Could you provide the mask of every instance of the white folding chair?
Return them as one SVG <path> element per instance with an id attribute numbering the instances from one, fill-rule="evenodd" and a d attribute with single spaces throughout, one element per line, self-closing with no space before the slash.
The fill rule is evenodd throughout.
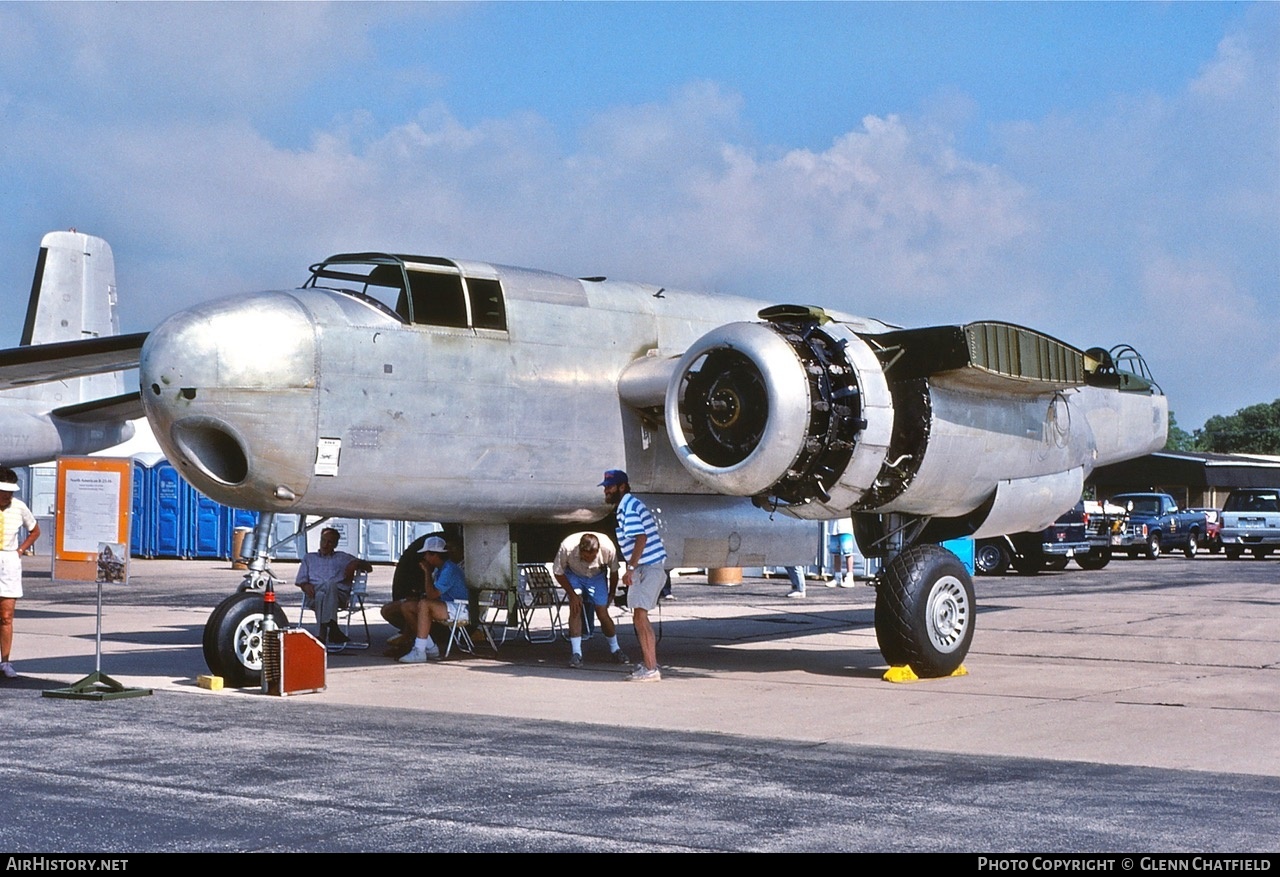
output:
<path id="1" fill-rule="evenodd" d="M 563 635 L 563 622 L 561 616 L 563 601 L 563 592 L 552 576 L 546 564 L 520 564 L 517 607 L 519 629 L 529 643 L 549 643 Z M 532 629 L 534 614 L 539 609 L 547 609 L 550 628 L 548 632 L 535 634 Z"/>
<path id="2" fill-rule="evenodd" d="M 444 654 L 445 659 L 449 657 L 454 646 L 469 654 L 474 654 L 474 644 L 468 629 L 470 622 L 468 604 L 468 600 L 455 600 L 450 602 L 450 613 L 451 619 L 448 624 L 449 632 L 449 637 Z"/>

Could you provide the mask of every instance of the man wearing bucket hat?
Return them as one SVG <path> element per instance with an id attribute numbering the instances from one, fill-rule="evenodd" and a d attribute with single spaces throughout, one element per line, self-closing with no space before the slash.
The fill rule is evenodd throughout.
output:
<path id="1" fill-rule="evenodd" d="M 664 566 L 666 554 L 654 517 L 645 504 L 631 492 L 627 474 L 621 470 L 608 470 L 599 486 L 603 488 L 605 500 L 616 507 L 616 536 L 627 568 L 621 580 L 628 586 L 628 606 L 632 609 L 633 624 L 642 654 L 642 662 L 627 679 L 639 682 L 659 681 L 661 677 L 656 654 L 656 638 L 647 614 L 658 606 L 659 595 L 666 581 Z"/>
<path id="2" fill-rule="evenodd" d="M 21 563 L 20 556 L 34 544 L 40 535 L 40 528 L 28 507 L 13 495 L 18 489 L 16 472 L 8 468 L 0 468 L 0 676 L 14 678 L 18 674 L 10 661 L 14 614 L 17 600 L 23 596 Z M 25 526 L 28 531 L 27 539 L 19 541 L 19 530 Z"/>
<path id="3" fill-rule="evenodd" d="M 428 576 L 423 596 L 417 601 L 407 601 L 403 606 L 406 623 L 413 626 L 417 633 L 412 650 L 398 660 L 402 663 L 422 663 L 440 658 L 439 650 L 430 637 L 431 624 L 435 622 L 450 623 L 457 614 L 467 615 L 468 592 L 462 570 L 449 556 L 447 542 L 439 536 L 429 536 L 421 549 L 421 563 Z"/>

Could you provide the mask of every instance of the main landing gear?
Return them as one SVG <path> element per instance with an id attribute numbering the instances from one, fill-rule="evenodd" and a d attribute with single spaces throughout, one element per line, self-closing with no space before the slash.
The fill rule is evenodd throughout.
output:
<path id="1" fill-rule="evenodd" d="M 896 516 L 888 516 L 888 527 L 880 527 L 883 536 L 871 550 L 879 549 L 888 559 L 876 582 L 875 630 L 882 654 L 890 665 L 909 665 L 917 677 L 946 677 L 960 669 L 973 638 L 976 604 L 972 578 L 958 557 L 943 547 L 931 544 L 906 545 L 906 526 L 894 526 Z M 895 540 L 901 543 L 895 552 Z"/>

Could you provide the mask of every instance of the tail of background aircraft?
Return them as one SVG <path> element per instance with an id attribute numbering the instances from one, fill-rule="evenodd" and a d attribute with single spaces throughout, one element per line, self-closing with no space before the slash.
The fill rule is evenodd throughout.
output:
<path id="1" fill-rule="evenodd" d="M 123 370 L 136 368 L 145 334 L 119 335 L 113 253 L 105 240 L 74 232 L 53 232 L 43 237 L 20 345 L 0 351 L 0 462 L 12 467 L 48 461 L 62 454 L 87 454 L 125 442 L 134 435 L 132 420 L 143 416 L 138 391 L 125 392 Z"/>
<path id="2" fill-rule="evenodd" d="M 26 346 L 118 336 L 117 293 L 113 253 L 108 243 L 101 238 L 72 231 L 47 233 L 42 239 L 20 344 Z M 121 372 L 109 372 L 30 386 L 16 393 L 27 400 L 45 400 L 53 408 L 119 395 L 125 391 Z"/>

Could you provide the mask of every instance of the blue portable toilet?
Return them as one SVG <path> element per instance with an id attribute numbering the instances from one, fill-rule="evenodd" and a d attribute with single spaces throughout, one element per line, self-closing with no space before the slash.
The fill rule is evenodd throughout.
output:
<path id="1" fill-rule="evenodd" d="M 190 555 L 196 558 L 208 559 L 229 557 L 229 545 L 224 540 L 225 524 L 225 507 L 208 497 L 193 489 L 191 495 L 189 528 L 191 536 Z"/>
<path id="2" fill-rule="evenodd" d="M 151 558 L 156 556 L 156 511 L 157 505 L 155 468 L 166 460 L 163 455 L 155 452 L 144 452 L 133 455 L 133 486 L 131 536 L 131 556 Z"/>
<path id="3" fill-rule="evenodd" d="M 150 546 L 150 529 L 151 521 L 149 500 L 150 486 L 150 469 L 144 461 L 134 458 L 132 462 L 132 492 L 130 538 L 130 555 L 135 558 L 149 557 L 153 556 Z"/>
<path id="4" fill-rule="evenodd" d="M 180 475 L 174 466 L 165 459 L 153 466 L 154 528 L 154 556 L 187 558 L 191 556 L 190 511 L 194 490 Z"/>

